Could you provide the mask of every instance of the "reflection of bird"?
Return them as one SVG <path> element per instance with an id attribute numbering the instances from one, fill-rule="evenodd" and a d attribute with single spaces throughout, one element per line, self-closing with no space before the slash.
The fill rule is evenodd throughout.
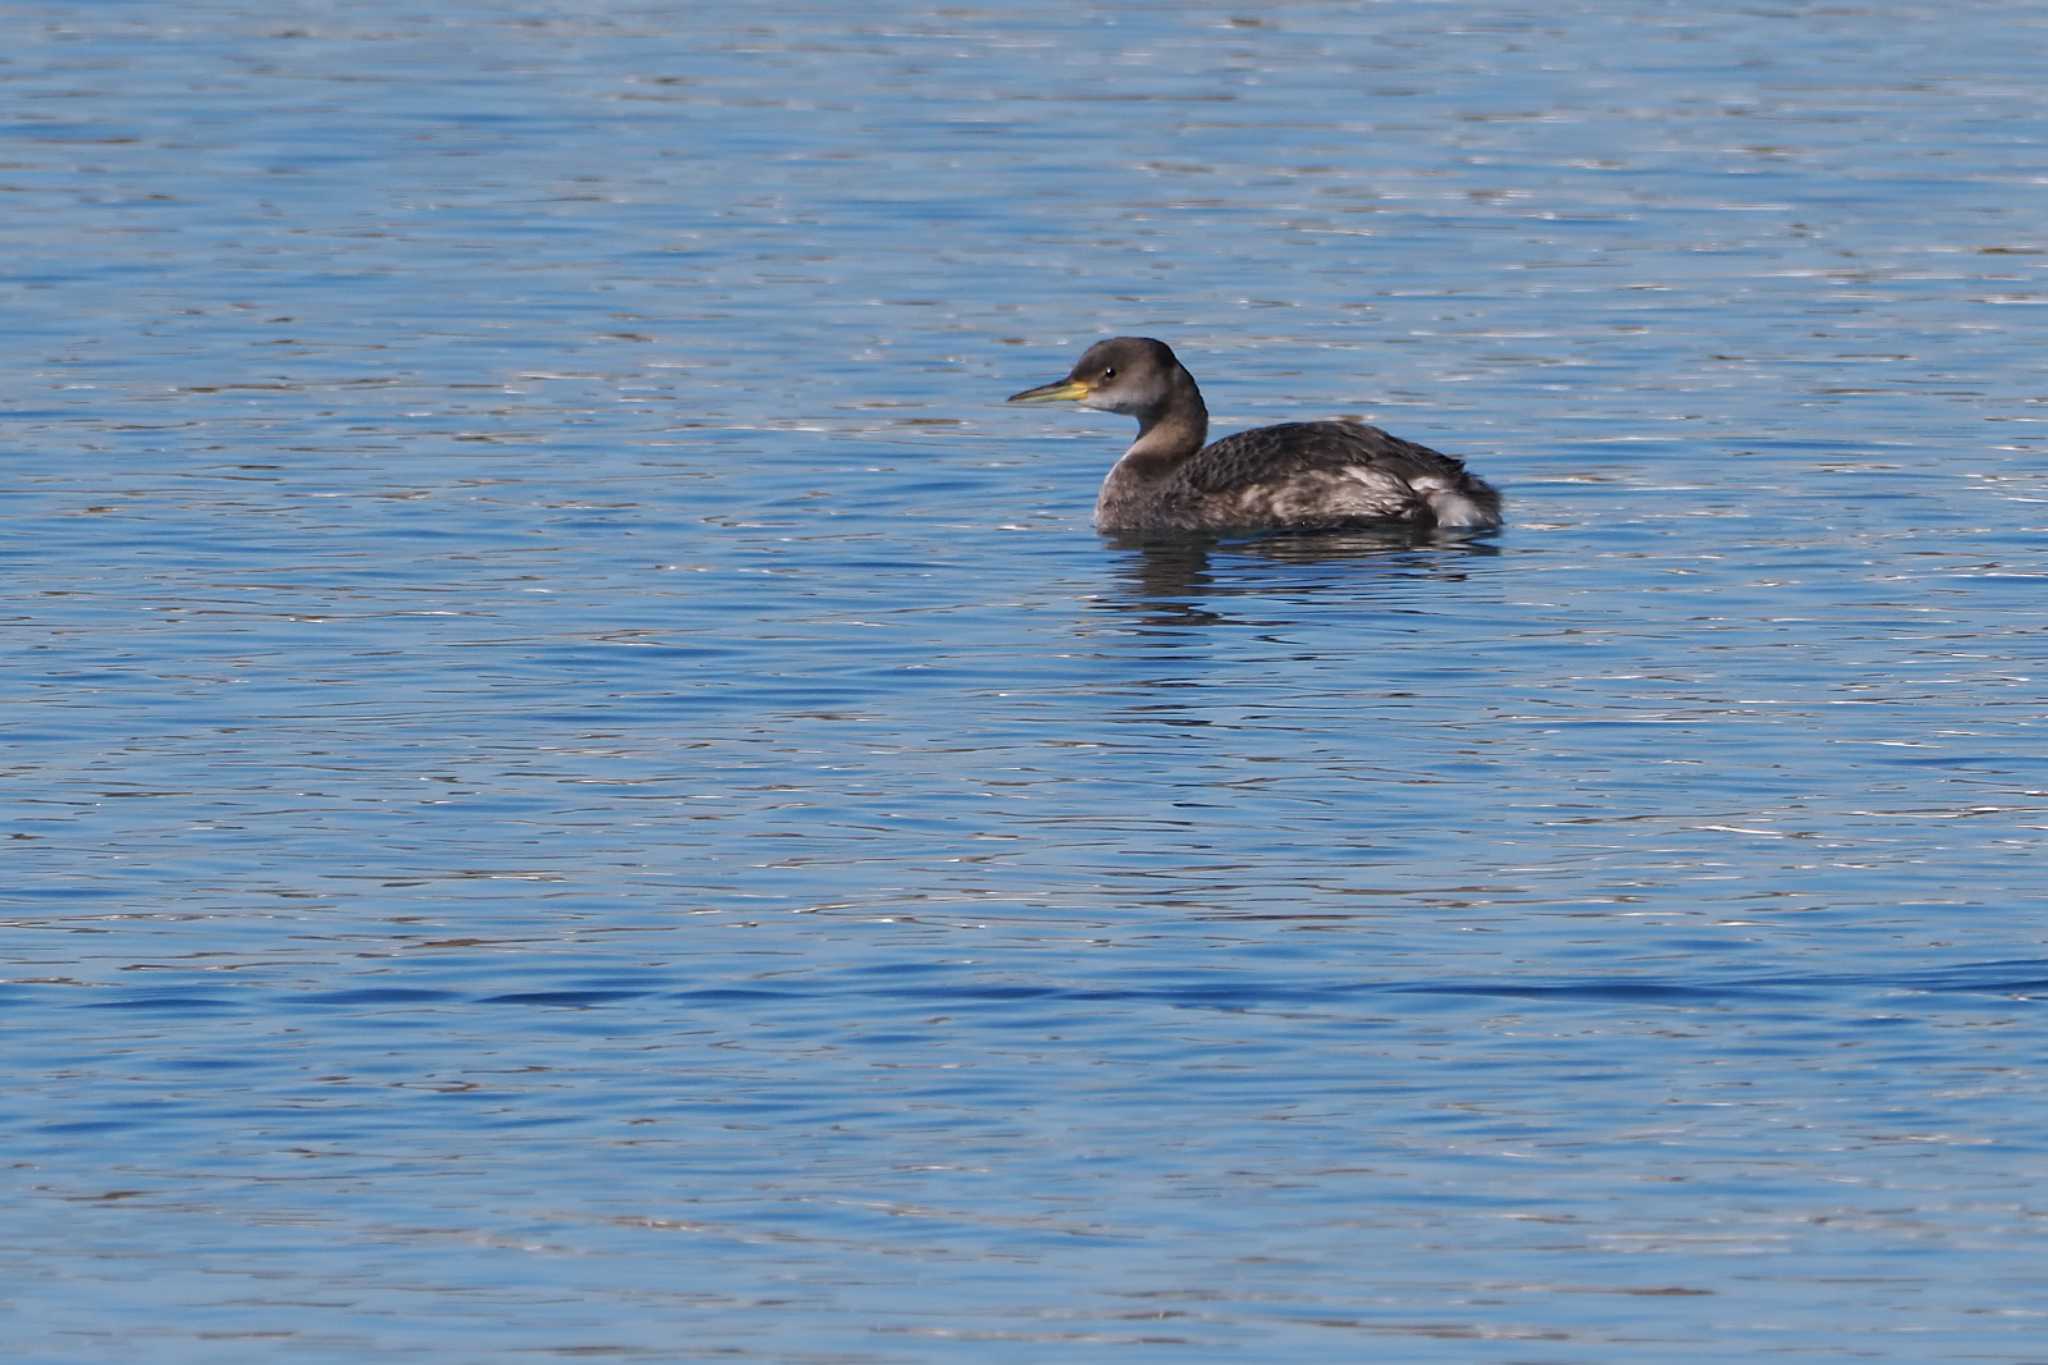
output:
<path id="1" fill-rule="evenodd" d="M 1139 436 L 1109 472 L 1098 499 L 1094 521 L 1102 531 L 1328 529 L 1398 523 L 1416 527 L 1479 530 L 1499 527 L 1501 499 L 1496 490 L 1451 457 L 1364 424 L 1346 421 L 1286 423 L 1241 432 L 1205 446 L 1209 414 L 1193 378 L 1164 343 L 1149 338 L 1117 337 L 1092 345 L 1065 379 L 1016 394 L 1009 402 L 1073 401 L 1087 407 L 1134 416 L 1140 423 Z"/>

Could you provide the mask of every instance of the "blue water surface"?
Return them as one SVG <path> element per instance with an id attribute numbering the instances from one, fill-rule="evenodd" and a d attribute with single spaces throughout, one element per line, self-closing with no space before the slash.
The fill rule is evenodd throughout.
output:
<path id="1" fill-rule="evenodd" d="M 0 1332 L 22 1362 L 600 1358 L 770 1360 L 2041 1361 L 2048 1315 L 2047 895 L 2048 498 L 2040 337 L 2048 291 L 2048 15 L 2026 4 L 1787 7 L 1044 3 L 1037 6 L 219 4 L 16 5 L 5 18 L 0 703 L 6 786 L 0 886 L 0 1129 L 7 1179 Z M 1099 538 L 1088 512 L 1128 420 L 1000 403 L 1113 332 L 1166 337 L 1204 385 L 1218 428 L 1349 413 L 1464 457 L 1508 494 L 1507 529 L 1462 543 L 1367 535 L 1198 542 Z"/>

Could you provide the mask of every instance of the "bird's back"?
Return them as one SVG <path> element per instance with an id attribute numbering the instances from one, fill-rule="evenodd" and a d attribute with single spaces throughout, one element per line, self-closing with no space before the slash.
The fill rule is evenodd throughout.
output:
<path id="1" fill-rule="evenodd" d="M 1216 526 L 1274 524 L 1310 526 L 1392 521 L 1452 527 L 1488 527 L 1499 524 L 1499 494 L 1467 470 L 1458 459 L 1359 422 L 1321 421 L 1282 424 L 1244 431 L 1209 444 L 1173 471 L 1176 491 L 1202 523 Z"/>

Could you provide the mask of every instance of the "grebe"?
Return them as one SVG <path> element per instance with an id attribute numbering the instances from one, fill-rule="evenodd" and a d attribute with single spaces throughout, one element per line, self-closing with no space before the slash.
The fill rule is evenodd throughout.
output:
<path id="1" fill-rule="evenodd" d="M 1209 414 L 1193 378 L 1166 344 L 1151 338 L 1115 337 L 1090 346 L 1065 379 L 1012 395 L 1009 403 L 1068 402 L 1136 417 L 1140 433 L 1106 477 L 1096 504 L 1095 525 L 1101 531 L 1321 530 L 1399 523 L 1421 528 L 1487 530 L 1501 525 L 1501 495 L 1456 459 L 1362 423 L 1338 420 L 1286 423 L 1241 432 L 1205 446 Z"/>

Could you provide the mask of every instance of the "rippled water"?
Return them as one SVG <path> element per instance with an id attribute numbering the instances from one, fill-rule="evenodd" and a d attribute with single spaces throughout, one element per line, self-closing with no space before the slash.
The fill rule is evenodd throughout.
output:
<path id="1" fill-rule="evenodd" d="M 737 1358 L 772 1359 L 2037 1360 L 2048 1307 L 2044 673 L 2044 17 L 2033 7 L 1176 6 L 834 7 L 771 2 L 742 8 L 16 6 L 9 17 L 0 272 L 8 307 L 0 720 L 7 738 L 0 1127 L 10 1181 L 0 1287 L 12 1359 Z M 1211 543 L 1105 541 L 1086 519 L 1126 420 L 1000 405 L 1111 331 L 1164 335 L 1204 383 L 1219 427 L 1352 412 L 1465 457 L 1509 494 L 1509 528 L 1465 545 L 1366 537 Z"/>

